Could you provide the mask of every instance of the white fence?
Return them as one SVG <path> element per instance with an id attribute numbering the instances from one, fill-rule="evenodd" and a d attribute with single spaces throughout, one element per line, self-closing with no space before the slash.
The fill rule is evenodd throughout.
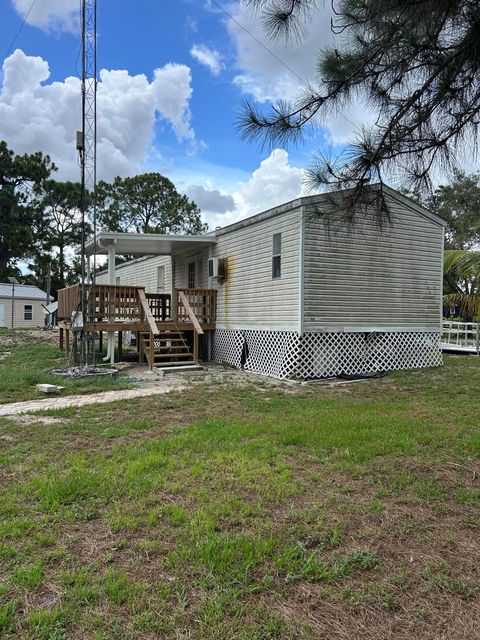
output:
<path id="1" fill-rule="evenodd" d="M 480 355 L 480 323 L 470 323 L 443 321 L 442 346 L 444 350 L 463 351 Z"/>

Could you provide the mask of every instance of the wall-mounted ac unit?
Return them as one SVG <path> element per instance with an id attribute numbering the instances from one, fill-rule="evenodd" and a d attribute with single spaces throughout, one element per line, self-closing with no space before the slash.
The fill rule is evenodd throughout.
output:
<path id="1" fill-rule="evenodd" d="M 226 258 L 210 258 L 208 261 L 208 276 L 212 278 L 221 279 L 226 279 Z"/>

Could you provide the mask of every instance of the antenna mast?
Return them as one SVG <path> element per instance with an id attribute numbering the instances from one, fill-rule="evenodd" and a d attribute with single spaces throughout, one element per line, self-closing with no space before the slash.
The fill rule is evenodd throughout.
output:
<path id="1" fill-rule="evenodd" d="M 91 285 L 95 289 L 96 255 L 96 185 L 97 181 L 96 168 L 97 142 L 97 6 L 96 0 L 82 0 L 81 17 L 82 51 L 82 78 L 81 87 L 82 109 L 82 129 L 77 136 L 77 149 L 80 155 L 81 182 L 81 301 L 82 329 L 80 343 L 80 367 L 95 366 L 95 356 L 94 331 L 89 337 L 85 330 L 86 322 L 93 319 L 87 317 L 87 292 L 86 285 L 89 278 L 90 271 L 85 249 L 86 237 L 86 229 L 89 207 L 93 212 L 94 251 Z M 95 290 L 90 293 L 95 301 Z"/>

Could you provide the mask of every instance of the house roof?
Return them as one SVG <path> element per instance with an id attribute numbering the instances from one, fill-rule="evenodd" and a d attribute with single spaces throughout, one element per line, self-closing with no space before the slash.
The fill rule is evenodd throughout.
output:
<path id="1" fill-rule="evenodd" d="M 96 237 L 96 253 L 106 255 L 110 247 L 114 245 L 116 255 L 136 255 L 141 256 L 146 255 L 150 256 L 157 255 L 177 255 L 206 247 L 217 242 L 217 238 L 213 235 L 195 236 L 171 236 L 156 234 L 123 233 L 107 232 L 99 232 Z M 95 247 L 94 239 L 90 238 L 86 244 L 86 252 L 87 256 L 93 255 Z"/>
<path id="2" fill-rule="evenodd" d="M 254 215 L 224 227 L 216 229 L 214 233 L 218 236 L 235 231 L 239 229 L 277 216 L 292 210 L 305 206 L 319 206 L 329 201 L 333 193 L 336 195 L 346 194 L 350 190 L 341 190 L 337 192 L 330 192 L 300 197 L 278 206 Z M 420 204 L 396 190 L 383 184 L 383 191 L 394 200 L 413 210 L 422 217 L 426 218 L 440 226 L 447 227 L 446 221 Z M 372 184 L 371 189 L 379 189 L 379 184 Z"/>
<path id="3" fill-rule="evenodd" d="M 33 285 L 29 285 L 15 284 L 15 298 L 40 300 L 45 301 L 47 296 L 46 292 Z M 0 298 L 12 298 L 12 283 L 0 283 Z"/>
<path id="4" fill-rule="evenodd" d="M 96 253 L 102 255 L 108 254 L 108 250 L 114 243 L 116 255 L 154 256 L 161 255 L 180 255 L 201 249 L 209 245 L 217 243 L 218 237 L 237 230 L 277 216 L 300 207 L 320 206 L 329 202 L 332 194 L 329 192 L 310 196 L 300 197 L 268 210 L 264 211 L 201 236 L 183 236 L 152 234 L 101 232 L 96 235 Z M 446 226 L 445 220 L 413 200 L 387 185 L 383 185 L 382 189 L 389 197 L 414 211 L 419 215 L 442 227 Z M 95 241 L 91 237 L 86 244 L 86 255 L 91 256 L 94 252 Z M 335 192 L 335 195 L 347 194 L 349 190 Z M 372 184 L 371 189 L 379 189 L 379 184 Z"/>

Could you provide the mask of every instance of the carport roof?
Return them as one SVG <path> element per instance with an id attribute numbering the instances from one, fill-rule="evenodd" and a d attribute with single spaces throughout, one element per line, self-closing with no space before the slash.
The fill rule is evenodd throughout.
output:
<path id="1" fill-rule="evenodd" d="M 96 244 L 96 254 L 101 255 L 107 255 L 110 247 L 115 246 L 115 255 L 133 255 L 138 256 L 149 255 L 177 255 L 187 253 L 201 249 L 217 243 L 217 238 L 211 235 L 197 236 L 187 236 L 152 234 L 128 233 L 102 232 L 96 235 L 96 243 L 91 237 L 86 243 L 86 256 L 94 255 L 94 249 Z"/>

